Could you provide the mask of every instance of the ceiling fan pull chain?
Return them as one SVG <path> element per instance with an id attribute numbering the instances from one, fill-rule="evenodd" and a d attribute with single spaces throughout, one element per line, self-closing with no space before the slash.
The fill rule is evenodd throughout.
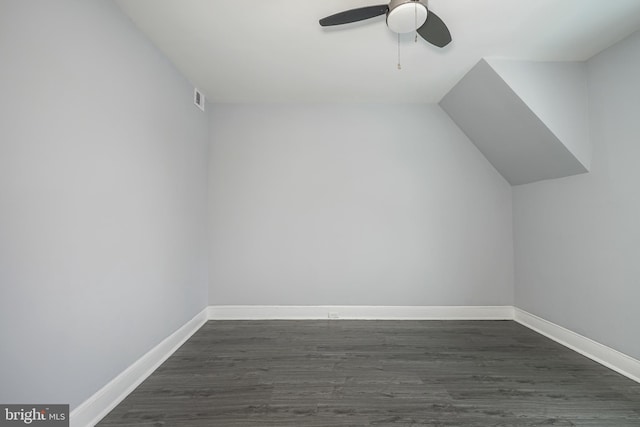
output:
<path id="1" fill-rule="evenodd" d="M 400 33 L 397 33 L 398 45 L 398 62 L 397 66 L 398 70 L 401 70 L 401 66 L 400 51 Z"/>

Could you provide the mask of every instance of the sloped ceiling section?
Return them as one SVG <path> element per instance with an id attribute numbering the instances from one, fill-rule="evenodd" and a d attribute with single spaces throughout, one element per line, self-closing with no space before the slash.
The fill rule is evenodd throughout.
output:
<path id="1" fill-rule="evenodd" d="M 483 59 L 441 100 L 440 105 L 511 185 L 520 185 L 547 179 L 553 179 L 588 172 L 591 159 L 591 148 L 588 131 L 588 113 L 586 67 L 585 63 L 545 63 Z"/>

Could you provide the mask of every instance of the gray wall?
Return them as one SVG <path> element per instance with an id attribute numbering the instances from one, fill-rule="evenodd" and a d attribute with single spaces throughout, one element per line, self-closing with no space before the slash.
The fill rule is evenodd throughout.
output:
<path id="1" fill-rule="evenodd" d="M 640 169 L 637 164 L 640 157 L 640 33 L 636 33 L 629 38 L 594 57 L 588 62 L 591 136 L 593 145 L 592 167 L 590 174 L 522 186 L 514 188 L 514 223 L 516 266 L 516 305 L 526 310 L 632 356 L 640 359 L 640 341 L 638 337 L 640 289 L 640 263 L 638 259 L 640 244 Z"/>
<path id="2" fill-rule="evenodd" d="M 206 306 L 207 297 L 206 223 L 208 118 L 192 105 L 192 89 L 171 64 L 146 41 L 111 1 L 36 0 L 3 0 L 0 4 L 0 402 L 66 402 L 75 407 Z"/>
<path id="3" fill-rule="evenodd" d="M 589 133 L 587 67 L 584 62 L 539 62 L 496 59 L 486 59 L 489 64 L 544 124 L 588 171 L 591 161 L 591 145 Z"/>
<path id="4" fill-rule="evenodd" d="M 518 185 L 583 173 L 588 171 L 559 137 L 532 108 L 526 97 L 521 97 L 520 92 L 527 93 L 531 91 L 518 89 L 526 86 L 526 76 L 541 74 L 548 79 L 533 79 L 533 86 L 544 85 L 546 81 L 557 84 L 556 80 L 548 76 L 555 67 L 540 67 L 533 63 L 522 63 L 517 74 L 507 66 L 510 75 L 517 75 L 516 79 L 506 79 L 487 61 L 482 59 L 449 91 L 439 104 L 510 184 Z M 539 103 L 545 116 L 570 117 L 576 113 L 566 114 L 562 110 L 572 110 L 568 105 L 580 105 L 586 114 L 586 94 L 581 98 L 584 102 L 570 102 L 579 91 L 568 90 L 563 92 L 555 91 L 555 97 L 564 108 L 544 108 L 543 103 Z M 586 81 L 579 69 L 561 67 L 557 71 L 563 81 L 567 74 L 574 74 L 586 93 Z M 543 68 L 548 73 L 541 73 L 539 68 Z M 531 70 L 525 67 L 530 64 Z"/>
<path id="5" fill-rule="evenodd" d="M 360 105 L 216 105 L 211 112 L 210 190 L 211 248 L 209 304 L 358 305 L 512 305 L 513 275 L 511 188 L 439 106 L 395 105 L 382 106 Z"/>

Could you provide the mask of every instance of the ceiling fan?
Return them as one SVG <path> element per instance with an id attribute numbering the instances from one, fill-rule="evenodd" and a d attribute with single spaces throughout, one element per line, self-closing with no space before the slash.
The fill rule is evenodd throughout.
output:
<path id="1" fill-rule="evenodd" d="M 429 43 L 441 48 L 449 44 L 452 39 L 448 28 L 438 16 L 427 8 L 426 0 L 391 0 L 389 4 L 370 6 L 353 9 L 342 12 L 323 18 L 319 22 L 321 26 L 333 26 L 356 22 L 386 14 L 386 23 L 391 30 L 397 33 L 405 33 L 415 31 Z"/>

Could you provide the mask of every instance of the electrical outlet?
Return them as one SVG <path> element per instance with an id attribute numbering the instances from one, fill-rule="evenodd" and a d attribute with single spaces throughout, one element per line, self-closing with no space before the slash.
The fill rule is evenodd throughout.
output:
<path id="1" fill-rule="evenodd" d="M 328 314 L 328 318 L 331 319 L 338 319 L 339 317 L 339 316 L 338 312 L 329 312 Z"/>

